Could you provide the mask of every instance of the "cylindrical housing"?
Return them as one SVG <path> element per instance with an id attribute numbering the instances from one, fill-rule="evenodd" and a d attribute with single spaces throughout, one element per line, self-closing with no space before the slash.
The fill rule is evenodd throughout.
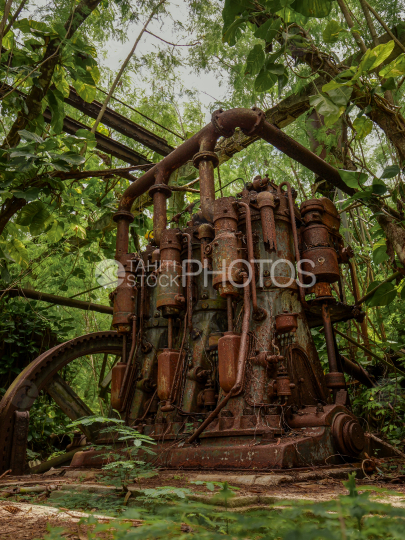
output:
<path id="1" fill-rule="evenodd" d="M 179 351 L 172 349 L 164 349 L 163 352 L 158 355 L 158 366 L 157 389 L 158 396 L 161 401 L 165 401 L 169 399 L 171 390 L 174 380 L 176 370 L 180 357 Z"/>
<path id="2" fill-rule="evenodd" d="M 136 268 L 137 264 L 133 254 L 125 254 L 119 258 L 119 267 L 117 273 L 118 281 L 118 285 L 113 294 L 114 302 L 112 326 L 120 333 L 127 333 L 131 331 L 131 326 L 130 318 L 135 312 L 135 300 L 136 298 L 135 277 Z"/>
<path id="3" fill-rule="evenodd" d="M 162 233 L 160 251 L 161 263 L 158 271 L 157 294 L 157 309 L 162 308 L 163 316 L 168 317 L 178 315 L 183 307 L 184 303 L 182 281 L 182 268 L 180 260 L 181 246 L 178 234 L 178 229 L 167 229 Z"/>
<path id="4" fill-rule="evenodd" d="M 291 332 L 296 331 L 298 327 L 298 323 L 297 319 L 298 313 L 290 313 L 286 312 L 275 316 L 276 331 L 280 334 L 288 333 Z"/>
<path id="5" fill-rule="evenodd" d="M 238 357 L 240 348 L 241 336 L 232 332 L 225 332 L 224 336 L 219 339 L 218 344 L 218 362 L 219 384 L 223 391 L 227 393 L 232 389 L 236 382 L 237 376 Z"/>
<path id="6" fill-rule="evenodd" d="M 317 282 L 320 281 L 331 283 L 338 281 L 339 277 L 339 267 L 337 254 L 334 248 L 320 246 L 307 249 L 302 252 L 302 258 L 301 269 L 309 274 L 315 275 Z M 304 283 L 310 283 L 312 279 L 312 275 L 304 275 Z M 312 262 L 306 262 L 305 260 L 308 260 Z"/>
<path id="7" fill-rule="evenodd" d="M 275 196 L 271 193 L 267 191 L 264 191 L 257 194 L 257 202 L 260 210 L 263 238 L 266 250 L 277 250 L 274 211 L 276 204 Z"/>
<path id="8" fill-rule="evenodd" d="M 214 206 L 214 210 L 215 238 L 212 244 L 212 264 L 214 273 L 213 280 L 213 287 L 218 290 L 220 296 L 225 297 L 229 295 L 239 296 L 239 289 L 231 282 L 238 283 L 241 281 L 239 275 L 242 263 L 234 261 L 241 259 L 241 249 L 240 242 L 236 233 L 238 216 L 233 205 L 234 201 L 234 197 L 224 197 L 215 201 Z"/>
<path id="9" fill-rule="evenodd" d="M 115 410 L 120 411 L 123 404 L 123 397 L 119 398 L 120 389 L 121 389 L 123 381 L 126 368 L 126 364 L 122 362 L 118 362 L 112 369 L 111 377 L 111 407 Z"/>

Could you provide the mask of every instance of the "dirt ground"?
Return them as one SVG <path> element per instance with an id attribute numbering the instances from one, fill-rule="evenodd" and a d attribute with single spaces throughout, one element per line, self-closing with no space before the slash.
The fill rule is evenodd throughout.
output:
<path id="1" fill-rule="evenodd" d="M 58 500 L 51 495 L 55 491 L 103 489 L 97 471 L 72 470 L 64 468 L 41 475 L 33 475 L 18 477 L 6 476 L 0 480 L 0 540 L 43 539 L 47 532 L 47 527 L 61 527 L 66 531 L 59 537 L 74 540 L 84 540 L 88 538 L 86 525 L 79 523 L 80 518 L 89 514 L 85 512 L 80 512 L 80 508 L 68 510 L 58 505 Z M 290 500 L 296 499 L 318 501 L 329 500 L 348 493 L 343 484 L 343 478 L 333 478 L 329 470 L 300 472 L 284 471 L 277 474 L 254 472 L 223 472 L 213 471 L 209 475 L 200 471 L 169 471 L 161 470 L 156 477 L 141 480 L 133 489 L 155 488 L 162 486 L 180 487 L 191 489 L 197 496 L 212 495 L 205 485 L 196 485 L 189 482 L 196 479 L 227 481 L 232 486 L 239 488 L 235 491 L 237 500 L 246 500 L 255 500 L 255 506 L 269 506 L 269 503 L 260 502 L 262 497 Z M 357 477 L 364 476 L 356 482 L 360 491 L 363 484 L 395 491 L 398 496 L 387 498 L 383 496 L 384 502 L 405 506 L 405 460 L 391 459 L 375 464 L 374 470 L 368 470 L 361 464 L 352 467 L 354 471 L 357 467 Z M 100 523 L 114 523 L 114 518 L 102 514 L 99 508 L 91 508 L 92 513 Z M 278 481 L 282 475 L 288 479 L 277 485 L 258 485 L 258 477 Z M 42 486 L 43 489 L 36 493 L 15 493 L 34 486 Z M 140 526 L 139 522 L 133 519 L 132 526 Z M 106 533 L 99 538 L 110 538 L 111 534 Z M 109 497 L 108 492 L 103 497 Z"/>

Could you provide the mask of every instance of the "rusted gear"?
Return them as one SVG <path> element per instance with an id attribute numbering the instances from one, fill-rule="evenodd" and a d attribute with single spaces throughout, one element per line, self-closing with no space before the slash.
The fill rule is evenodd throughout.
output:
<path id="1" fill-rule="evenodd" d="M 58 371 L 75 359 L 89 354 L 106 353 L 121 355 L 122 351 L 122 337 L 113 331 L 107 331 L 88 334 L 63 343 L 44 353 L 26 367 L 19 375 L 3 397 L 0 403 L 0 474 L 9 469 L 13 439 L 13 431 L 16 412 L 29 411 L 40 391 L 44 389 Z"/>
<path id="2" fill-rule="evenodd" d="M 201 151 L 203 152 L 199 152 L 193 156 L 193 163 L 194 167 L 198 169 L 199 165 L 200 162 L 204 160 L 205 161 L 209 161 L 213 163 L 213 167 L 215 168 L 217 167 L 219 163 L 219 159 L 216 153 L 211 151 Z"/>
<path id="3" fill-rule="evenodd" d="M 348 414 L 340 411 L 334 418 L 332 426 L 332 433 L 336 444 L 340 452 L 344 454 L 355 457 L 359 455 L 364 448 L 365 442 L 364 432 L 357 420 Z"/>

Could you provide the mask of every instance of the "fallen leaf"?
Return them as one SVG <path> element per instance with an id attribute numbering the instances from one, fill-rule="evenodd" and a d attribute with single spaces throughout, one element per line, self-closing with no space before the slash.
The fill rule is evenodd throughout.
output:
<path id="1" fill-rule="evenodd" d="M 22 511 L 21 510 L 21 509 L 17 507 L 8 505 L 4 506 L 1 507 L 6 510 L 8 512 L 12 514 L 16 514 Z"/>

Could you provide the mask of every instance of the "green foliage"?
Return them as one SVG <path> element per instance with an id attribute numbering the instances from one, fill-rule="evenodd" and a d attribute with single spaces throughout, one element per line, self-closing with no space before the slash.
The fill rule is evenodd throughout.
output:
<path id="1" fill-rule="evenodd" d="M 340 34 L 346 31 L 341 27 L 340 23 L 334 20 L 330 20 L 327 24 L 324 30 L 323 31 L 323 40 L 327 43 L 334 43 L 340 40 Z"/>
<path id="2" fill-rule="evenodd" d="M 179 491 L 169 487 L 153 490 L 150 496 L 155 500 L 161 498 L 161 503 L 148 506 L 128 509 L 122 517 L 128 519 L 142 519 L 141 525 L 134 529 L 124 522 L 114 521 L 114 528 L 111 532 L 111 525 L 101 525 L 92 517 L 81 522 L 96 525 L 92 533 L 96 537 L 109 527 L 114 540 L 132 538 L 152 538 L 161 539 L 182 537 L 182 531 L 196 538 L 209 539 L 215 538 L 252 540 L 261 538 L 283 540 L 337 539 L 356 540 L 370 539 L 377 540 L 389 539 L 398 540 L 403 537 L 403 527 L 402 522 L 405 515 L 404 509 L 381 503 L 370 497 L 367 491 L 386 492 L 375 486 L 357 486 L 353 473 L 345 484 L 349 494 L 334 500 L 316 503 L 304 501 L 279 501 L 277 505 L 247 512 L 235 512 L 221 511 L 211 505 L 205 505 L 188 500 L 184 502 L 181 494 L 176 500 L 168 499 L 162 494 Z M 52 529 L 46 539 L 58 538 Z M 224 483 L 222 491 L 226 492 L 227 488 Z"/>
<path id="3" fill-rule="evenodd" d="M 140 433 L 130 426 L 125 425 L 125 421 L 121 419 L 104 417 L 95 415 L 81 418 L 76 420 L 67 426 L 70 428 L 79 428 L 82 426 L 97 426 L 99 435 L 109 435 L 113 441 L 113 445 L 98 445 L 99 449 L 106 453 L 101 455 L 105 459 L 106 463 L 102 468 L 106 473 L 105 478 L 109 481 L 124 486 L 134 481 L 138 478 L 152 476 L 156 473 L 149 463 L 143 459 L 136 459 L 137 454 L 141 451 L 143 455 L 154 456 L 154 452 L 149 449 L 147 445 L 152 445 L 156 444 L 152 438 L 146 435 Z"/>

